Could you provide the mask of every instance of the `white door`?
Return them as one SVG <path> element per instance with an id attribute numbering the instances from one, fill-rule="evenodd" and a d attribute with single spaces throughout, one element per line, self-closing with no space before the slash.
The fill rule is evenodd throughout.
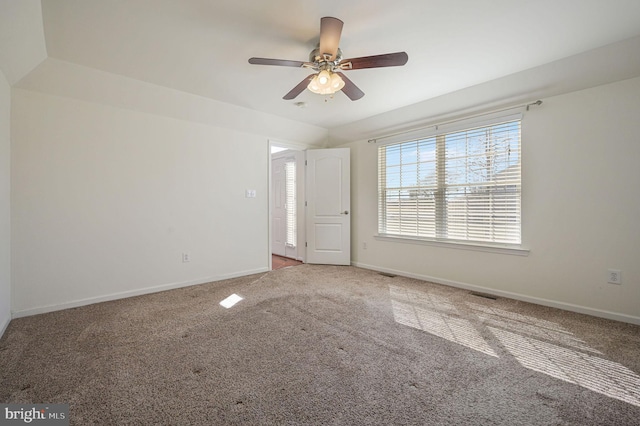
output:
<path id="1" fill-rule="evenodd" d="M 272 253 L 277 255 L 286 256 L 286 235 L 287 230 L 286 221 L 286 177 L 285 168 L 286 158 L 279 158 L 272 160 L 272 207 Z"/>
<path id="2" fill-rule="evenodd" d="M 341 265 L 350 265 L 350 150 L 346 148 L 311 150 L 306 151 L 307 164 L 306 169 L 307 201 L 307 263 Z"/>

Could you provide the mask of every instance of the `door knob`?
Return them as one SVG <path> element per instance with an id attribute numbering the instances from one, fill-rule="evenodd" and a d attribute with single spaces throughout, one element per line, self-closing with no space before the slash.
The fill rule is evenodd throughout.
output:
<path id="1" fill-rule="evenodd" d="M 346 211 L 339 213 L 341 214 L 348 215 L 349 214 L 348 210 L 344 210 Z"/>

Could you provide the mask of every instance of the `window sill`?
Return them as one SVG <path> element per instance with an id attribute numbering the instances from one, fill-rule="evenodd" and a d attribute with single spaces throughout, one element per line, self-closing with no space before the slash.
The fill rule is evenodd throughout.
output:
<path id="1" fill-rule="evenodd" d="M 377 240 L 382 241 L 413 244 L 433 246 L 454 249 L 459 249 L 511 255 L 522 256 L 528 256 L 530 250 L 522 248 L 516 245 L 487 245 L 476 243 L 470 243 L 454 241 L 446 241 L 422 239 L 408 237 L 394 236 L 380 234 L 373 237 Z"/>

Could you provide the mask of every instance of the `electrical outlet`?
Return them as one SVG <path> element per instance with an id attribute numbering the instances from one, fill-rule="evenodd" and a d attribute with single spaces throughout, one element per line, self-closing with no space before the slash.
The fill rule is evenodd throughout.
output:
<path id="1" fill-rule="evenodd" d="M 362 249 L 365 250 L 367 249 L 367 242 L 363 242 L 362 245 Z"/>
<path id="2" fill-rule="evenodd" d="M 621 270 L 610 269 L 607 271 L 608 275 L 608 283 L 615 284 L 621 284 Z"/>
<path id="3" fill-rule="evenodd" d="M 190 253 L 186 252 L 182 254 L 182 259 L 183 263 L 187 263 L 190 262 Z"/>

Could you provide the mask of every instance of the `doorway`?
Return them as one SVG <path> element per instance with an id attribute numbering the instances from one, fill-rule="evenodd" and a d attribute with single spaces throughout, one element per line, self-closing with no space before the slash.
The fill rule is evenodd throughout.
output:
<path id="1" fill-rule="evenodd" d="M 272 266 L 271 270 L 276 270 L 286 268 L 293 266 L 297 266 L 303 263 L 300 261 L 272 254 Z"/>
<path id="2" fill-rule="evenodd" d="M 272 269 L 296 265 L 304 261 L 305 252 L 304 245 L 304 151 L 271 142 L 270 147 L 271 160 L 270 173 L 270 197 L 271 213 L 270 217 L 271 239 L 271 265 Z"/>

